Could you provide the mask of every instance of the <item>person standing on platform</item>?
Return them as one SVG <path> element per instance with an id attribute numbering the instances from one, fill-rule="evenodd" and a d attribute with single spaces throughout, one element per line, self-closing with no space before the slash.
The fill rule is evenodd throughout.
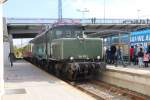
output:
<path id="1" fill-rule="evenodd" d="M 111 56 L 111 60 L 110 63 L 113 64 L 115 63 L 115 60 L 116 56 L 115 58 L 116 54 L 115 56 L 116 52 L 116 46 L 114 45 L 112 45 L 110 49 L 111 49 L 110 53 L 111 51 L 111 55 L 109 56 Z"/>
<path id="2" fill-rule="evenodd" d="M 14 54 L 10 52 L 9 54 L 9 58 L 11 67 L 13 66 L 14 56 Z"/>
<path id="3" fill-rule="evenodd" d="M 133 57 L 134 61 L 134 65 L 138 65 L 138 47 L 139 46 L 135 45 L 134 52 L 134 59 Z"/>
<path id="4" fill-rule="evenodd" d="M 134 48 L 135 47 L 131 46 L 130 51 L 130 62 L 132 62 L 133 64 L 134 58 Z"/>
<path id="5" fill-rule="evenodd" d="M 96 18 L 94 16 L 93 21 L 94 25 L 96 22 Z"/>
<path id="6" fill-rule="evenodd" d="M 140 50 L 138 53 L 138 61 L 139 67 L 142 67 L 143 63 L 143 55 L 144 57 L 143 49 L 141 47 Z"/>
<path id="7" fill-rule="evenodd" d="M 116 67 L 120 61 L 121 63 L 125 68 L 125 66 L 123 58 L 123 51 L 121 47 L 119 46 L 117 50 L 117 56 Z"/>
<path id="8" fill-rule="evenodd" d="M 92 25 L 94 23 L 94 19 L 92 17 L 91 19 Z"/>
<path id="9" fill-rule="evenodd" d="M 148 67 L 149 57 L 149 55 L 147 51 L 145 54 L 144 52 L 144 58 L 143 59 L 145 67 Z"/>

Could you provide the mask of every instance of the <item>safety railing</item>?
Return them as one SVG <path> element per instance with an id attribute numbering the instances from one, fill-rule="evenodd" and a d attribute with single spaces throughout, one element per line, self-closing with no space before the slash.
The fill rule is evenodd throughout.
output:
<path id="1" fill-rule="evenodd" d="M 94 18 L 82 19 L 75 19 L 65 18 L 62 20 L 69 21 L 70 21 L 83 24 L 150 24 L 150 19 L 98 19 Z M 7 18 L 7 23 L 10 24 L 50 24 L 54 23 L 58 21 L 58 19 L 42 18 L 34 18 L 36 19 L 32 18 Z"/>

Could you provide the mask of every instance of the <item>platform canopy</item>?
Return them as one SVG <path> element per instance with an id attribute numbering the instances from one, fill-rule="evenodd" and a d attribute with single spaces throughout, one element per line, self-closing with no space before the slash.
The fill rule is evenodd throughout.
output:
<path id="1" fill-rule="evenodd" d="M 125 24 L 127 25 L 123 24 L 118 25 L 110 24 L 101 25 L 95 24 L 97 25 L 93 24 L 86 24 L 88 25 L 84 25 L 85 33 L 88 35 L 96 37 L 108 37 L 113 35 L 122 34 L 129 34 L 129 33 L 143 29 L 147 29 L 150 28 L 150 24 L 129 24 L 131 25 Z"/>

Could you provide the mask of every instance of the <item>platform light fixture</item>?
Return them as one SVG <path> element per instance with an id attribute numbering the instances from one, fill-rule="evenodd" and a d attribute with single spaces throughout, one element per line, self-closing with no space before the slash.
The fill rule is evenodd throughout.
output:
<path id="1" fill-rule="evenodd" d="M 77 11 L 82 13 L 82 19 L 86 18 L 85 17 L 85 13 L 89 12 L 90 11 L 86 8 L 82 9 L 84 10 L 78 9 L 77 10 Z"/>
<path id="2" fill-rule="evenodd" d="M 139 18 L 141 10 L 139 8 L 137 11 L 138 18 L 138 22 L 140 20 L 140 16 Z"/>

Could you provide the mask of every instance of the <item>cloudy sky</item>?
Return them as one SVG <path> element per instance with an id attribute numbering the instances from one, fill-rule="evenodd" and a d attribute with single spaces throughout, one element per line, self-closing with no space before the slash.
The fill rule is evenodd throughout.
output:
<path id="1" fill-rule="evenodd" d="M 82 18 L 83 16 L 81 12 L 77 11 L 77 9 L 84 10 L 82 9 L 86 8 L 90 11 L 89 12 L 84 14 L 84 17 L 89 18 L 93 17 L 102 18 L 104 17 L 104 10 L 105 12 L 105 17 L 108 18 L 138 18 L 138 16 L 141 18 L 150 18 L 150 8 L 149 3 L 150 5 L 150 0 L 66 0 L 62 0 L 63 4 L 63 17 L 68 18 Z M 15 0 L 9 0 L 4 4 L 3 8 L 4 16 L 9 17 L 15 17 L 24 18 L 22 17 L 29 18 L 57 18 L 58 14 L 57 8 L 58 2 L 58 0 Z M 105 11 L 104 8 L 104 6 L 105 7 Z"/>

